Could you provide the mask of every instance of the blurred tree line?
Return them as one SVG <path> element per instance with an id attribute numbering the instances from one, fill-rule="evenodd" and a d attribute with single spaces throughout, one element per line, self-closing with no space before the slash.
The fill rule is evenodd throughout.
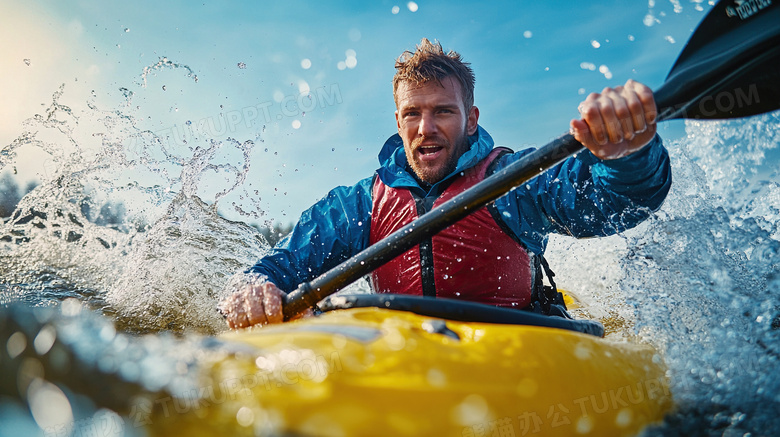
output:
<path id="1" fill-rule="evenodd" d="M 97 209 L 89 197 L 81 202 L 80 208 L 83 215 L 87 220 L 100 226 L 122 226 L 125 222 L 126 210 L 124 204 L 107 202 Z M 37 182 L 29 182 L 22 190 L 11 173 L 6 172 L 0 178 L 0 223 L 12 215 L 22 197 L 37 187 Z M 293 224 L 284 224 L 276 222 L 271 225 L 262 226 L 257 224 L 251 224 L 266 240 L 272 247 L 292 230 Z M 144 231 L 147 226 L 137 223 L 134 227 L 139 231 Z"/>
<path id="2" fill-rule="evenodd" d="M 265 226 L 260 226 L 256 224 L 252 224 L 251 226 L 258 230 L 259 233 L 265 237 L 266 241 L 273 247 L 283 238 L 292 231 L 293 225 L 292 223 L 286 224 L 282 224 L 276 221 L 271 227 Z"/>

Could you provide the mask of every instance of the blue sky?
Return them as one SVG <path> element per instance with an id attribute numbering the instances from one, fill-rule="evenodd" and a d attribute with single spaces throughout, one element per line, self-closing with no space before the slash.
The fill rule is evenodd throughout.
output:
<path id="1" fill-rule="evenodd" d="M 371 174 L 378 164 L 375 157 L 386 138 L 395 132 L 391 83 L 394 58 L 426 37 L 440 40 L 445 48 L 456 50 L 473 66 L 477 79 L 475 102 L 481 113 L 480 122 L 500 144 L 517 149 L 542 145 L 566 130 L 579 102 L 589 93 L 634 78 L 654 87 L 660 85 L 693 29 L 710 7 L 703 1 L 502 1 L 484 2 L 416 1 L 280 2 L 100 1 L 0 1 L 4 13 L 0 57 L 5 78 L 0 85 L 1 147 L 10 143 L 23 132 L 22 121 L 45 108 L 60 85 L 66 84 L 62 101 L 73 108 L 85 108 L 90 100 L 104 110 L 117 110 L 134 117 L 136 128 L 147 129 L 167 139 L 170 152 L 182 157 L 191 156 L 190 146 L 231 139 L 256 141 L 243 188 L 219 203 L 227 217 L 249 221 L 294 221 L 301 211 L 336 185 L 351 184 Z M 21 179 L 40 178 L 46 157 L 35 151 L 19 155 L 17 167 Z M 229 183 L 214 174 L 201 181 L 198 193 L 208 201 Z M 240 217 L 230 205 L 235 202 L 245 210 L 261 208 L 261 218 Z M 680 123 L 665 126 L 660 132 L 670 139 L 683 135 Z M 228 147 L 215 161 L 238 163 L 235 150 Z M 81 120 L 80 125 L 100 131 L 102 120 Z M 93 141 L 86 135 L 77 141 Z M 131 104 L 124 100 L 132 92 Z"/>

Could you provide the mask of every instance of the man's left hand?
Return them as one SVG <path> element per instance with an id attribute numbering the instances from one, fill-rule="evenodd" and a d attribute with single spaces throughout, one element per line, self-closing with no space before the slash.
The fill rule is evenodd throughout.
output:
<path id="1" fill-rule="evenodd" d="M 599 158 L 605 160 L 621 158 L 639 150 L 650 142 L 656 134 L 657 110 L 652 90 L 639 82 L 628 80 L 625 85 L 612 88 L 606 88 L 600 93 L 592 93 L 578 106 L 582 119 L 570 121 L 571 131 L 575 138 Z"/>

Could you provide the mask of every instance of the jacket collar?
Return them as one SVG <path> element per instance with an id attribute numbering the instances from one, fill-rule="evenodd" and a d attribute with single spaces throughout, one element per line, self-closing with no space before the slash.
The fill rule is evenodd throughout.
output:
<path id="1" fill-rule="evenodd" d="M 395 188 L 414 188 L 421 189 L 419 184 L 412 174 L 412 170 L 407 161 L 402 140 L 399 135 L 395 134 L 386 141 L 379 154 L 379 161 L 381 166 L 377 171 L 379 177 L 385 185 Z M 477 132 L 469 137 L 470 147 L 459 159 L 455 170 L 432 187 L 432 192 L 439 185 L 465 170 L 475 165 L 487 157 L 494 146 L 493 140 L 490 136 L 482 127 L 478 126 Z"/>

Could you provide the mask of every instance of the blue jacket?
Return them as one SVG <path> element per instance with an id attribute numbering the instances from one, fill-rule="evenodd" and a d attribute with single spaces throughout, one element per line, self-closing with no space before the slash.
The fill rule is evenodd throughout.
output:
<path id="1" fill-rule="evenodd" d="M 661 206 L 671 185 L 671 172 L 668 154 L 658 135 L 639 152 L 616 160 L 602 161 L 586 150 L 565 161 L 499 199 L 495 203 L 505 223 L 533 254 L 543 254 L 548 234 L 553 232 L 578 237 L 605 236 L 621 232 L 638 224 Z M 282 290 L 289 292 L 303 282 L 311 280 L 369 246 L 372 200 L 372 175 L 349 187 L 339 186 L 303 213 L 292 232 L 275 246 L 270 254 L 259 260 L 249 271 L 265 275 Z M 401 138 L 396 134 L 387 140 L 378 156 L 381 166 L 376 173 L 386 185 L 414 190 L 423 197 L 439 192 L 439 185 L 487 157 L 494 146 L 493 138 L 480 126 L 470 140 L 470 149 L 459 158 L 456 170 L 427 191 L 420 186 L 407 163 Z M 503 156 L 497 166 L 497 171 L 532 151 L 528 149 Z"/>

